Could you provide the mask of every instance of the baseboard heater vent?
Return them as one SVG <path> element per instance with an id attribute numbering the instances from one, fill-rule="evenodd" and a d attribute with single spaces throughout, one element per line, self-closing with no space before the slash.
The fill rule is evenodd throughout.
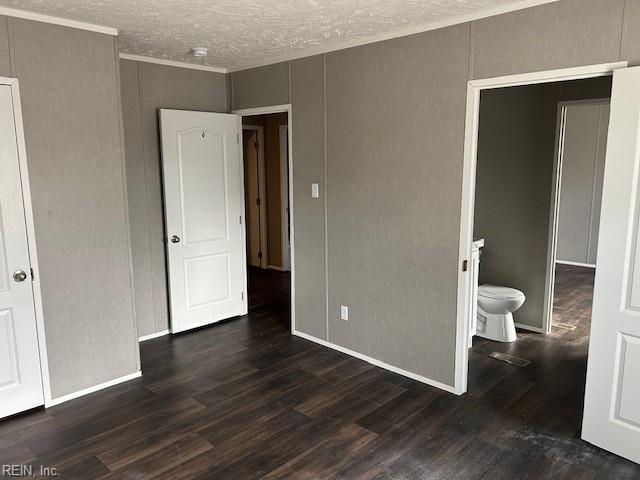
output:
<path id="1" fill-rule="evenodd" d="M 519 357 L 504 353 L 495 351 L 488 356 L 490 357 L 502 361 L 506 363 L 520 367 L 524 367 L 528 366 L 531 362 L 529 360 Z"/>

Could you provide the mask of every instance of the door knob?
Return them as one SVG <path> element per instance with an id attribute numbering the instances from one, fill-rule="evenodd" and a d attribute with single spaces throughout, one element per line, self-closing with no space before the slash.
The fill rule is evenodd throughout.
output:
<path id="1" fill-rule="evenodd" d="M 26 280 L 27 278 L 27 274 L 25 271 L 21 270 L 16 270 L 13 275 L 13 279 L 17 282 L 22 282 Z"/>
<path id="2" fill-rule="evenodd" d="M 171 238 L 171 242 L 174 243 L 179 243 L 180 241 L 180 237 L 176 235 L 172 235 Z"/>

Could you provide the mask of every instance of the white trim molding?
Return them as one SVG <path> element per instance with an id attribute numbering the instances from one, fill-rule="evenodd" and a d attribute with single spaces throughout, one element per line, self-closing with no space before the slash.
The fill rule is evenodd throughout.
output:
<path id="1" fill-rule="evenodd" d="M 292 334 L 299 337 L 359 359 L 376 366 L 428 385 L 445 391 L 451 393 L 457 394 L 454 387 L 409 371 L 403 369 L 360 353 L 338 345 L 312 336 L 296 330 L 292 330 Z"/>
<path id="2" fill-rule="evenodd" d="M 475 185 L 480 104 L 480 97 L 483 90 L 525 85 L 529 85 L 599 77 L 612 75 L 614 70 L 627 67 L 628 61 L 608 63 L 518 74 L 485 79 L 471 80 L 467 83 L 467 93 L 461 206 L 459 249 L 457 309 L 455 370 L 455 392 L 461 394 L 467 392 L 467 384 L 469 357 L 470 302 L 471 277 L 470 272 L 462 269 L 463 262 L 471 260 L 471 250 L 473 238 Z M 553 265 L 554 254 L 548 256 L 548 267 Z M 516 325 L 531 330 L 532 326 Z M 541 333 L 547 333 L 541 329 Z"/>
<path id="3" fill-rule="evenodd" d="M 95 32 L 114 36 L 118 36 L 118 30 L 112 27 L 73 20 L 55 16 L 5 7 L 0 7 L 0 15 L 4 15 L 10 17 L 18 18 L 46 23 L 73 28 Z"/>
<path id="4" fill-rule="evenodd" d="M 44 403 L 47 408 L 87 395 L 99 391 L 136 378 L 141 377 L 142 373 L 140 370 L 130 374 L 110 380 L 106 382 L 84 389 L 59 397 L 50 400 Z"/>
<path id="5" fill-rule="evenodd" d="M 170 333 L 170 332 L 169 328 L 165 330 L 146 335 L 139 337 L 137 341 L 142 342 L 167 335 Z"/>
<path id="6" fill-rule="evenodd" d="M 119 58 L 122 59 L 157 64 L 161 65 L 205 71 L 224 74 L 228 73 L 228 69 L 220 67 L 196 64 L 180 61 L 176 61 L 167 59 L 163 59 L 127 53 L 119 53 Z"/>

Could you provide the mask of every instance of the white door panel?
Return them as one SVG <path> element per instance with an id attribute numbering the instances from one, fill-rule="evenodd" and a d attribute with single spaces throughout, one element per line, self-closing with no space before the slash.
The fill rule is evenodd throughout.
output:
<path id="1" fill-rule="evenodd" d="M 30 274 L 30 263 L 20 174 L 15 122 L 11 87 L 3 84 L 0 88 L 0 418 L 44 404 L 33 292 Z"/>
<path id="2" fill-rule="evenodd" d="M 636 462 L 640 462 L 640 249 L 638 222 L 640 211 L 639 181 L 640 165 L 640 67 L 616 70 L 614 74 L 605 168 L 598 249 L 598 267 L 596 273 L 582 435 L 585 440 Z"/>
<path id="3" fill-rule="evenodd" d="M 160 113 L 162 134 L 163 172 L 169 277 L 171 328 L 174 333 L 209 324 L 217 321 L 246 313 L 246 301 L 244 293 L 246 281 L 242 170 L 239 140 L 239 118 L 235 115 L 162 109 Z"/>

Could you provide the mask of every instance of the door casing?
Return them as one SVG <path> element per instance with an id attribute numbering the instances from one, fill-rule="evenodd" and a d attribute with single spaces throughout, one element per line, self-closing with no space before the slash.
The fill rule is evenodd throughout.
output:
<path id="1" fill-rule="evenodd" d="M 469 301 L 471 285 L 470 271 L 463 271 L 463 262 L 470 262 L 474 219 L 475 186 L 480 100 L 482 90 L 592 78 L 612 75 L 614 70 L 627 67 L 628 61 L 609 63 L 512 75 L 469 81 L 467 85 L 467 93 L 464 152 L 458 268 L 456 342 L 454 393 L 463 395 L 467 390 L 469 355 L 469 335 L 471 306 Z M 548 254 L 548 261 L 553 260 L 555 253 L 555 242 L 552 238 Z M 552 228 L 549 235 L 555 234 Z"/>

